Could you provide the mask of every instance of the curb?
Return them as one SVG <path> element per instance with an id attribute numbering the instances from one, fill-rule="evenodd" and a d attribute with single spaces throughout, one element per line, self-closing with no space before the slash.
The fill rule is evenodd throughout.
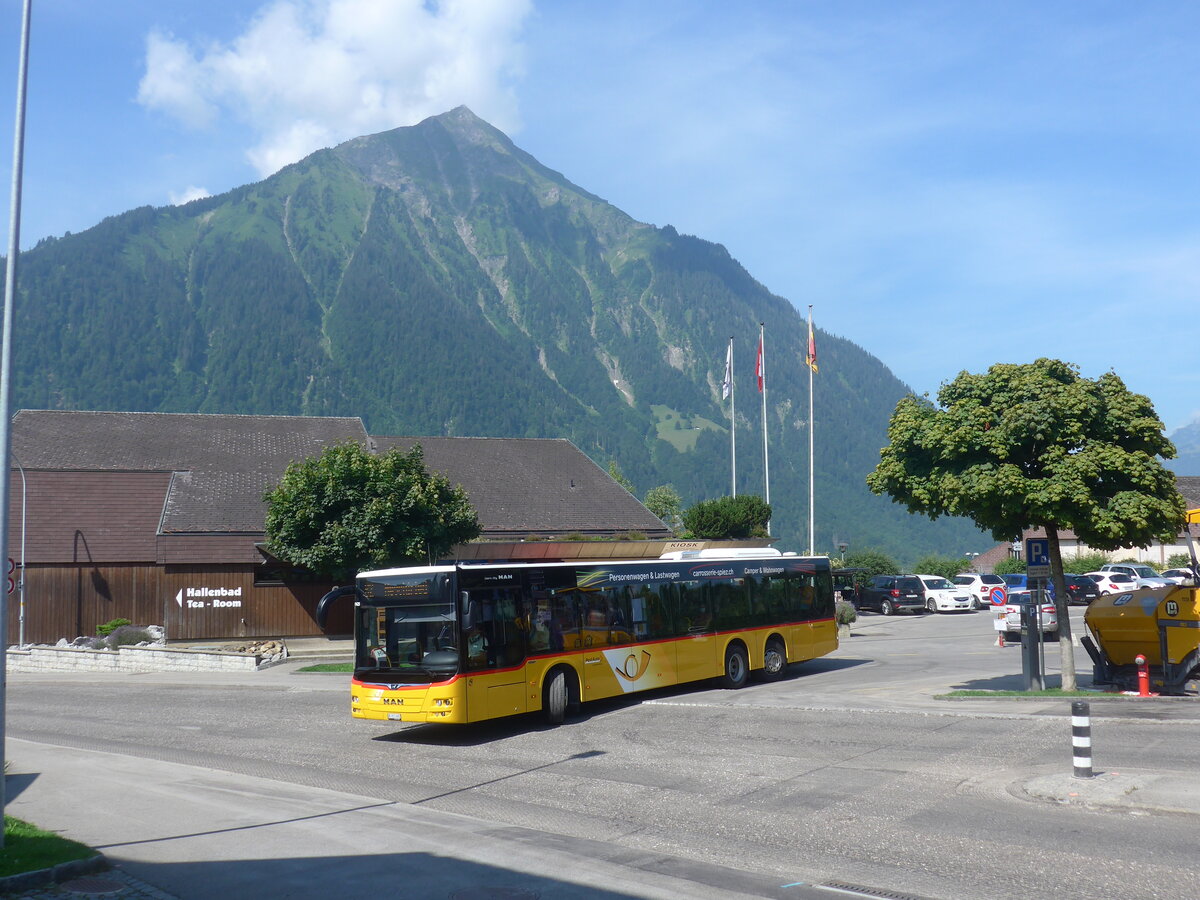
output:
<path id="1" fill-rule="evenodd" d="M 98 854 L 84 859 L 65 862 L 50 868 L 23 873 L 0 878 L 0 895 L 6 895 L 28 891 L 64 882 L 82 876 L 109 870 L 112 866 L 102 854 Z"/>

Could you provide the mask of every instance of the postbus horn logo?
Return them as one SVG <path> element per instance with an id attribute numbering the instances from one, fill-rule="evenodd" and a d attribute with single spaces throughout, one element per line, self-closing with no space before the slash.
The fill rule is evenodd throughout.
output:
<path id="1" fill-rule="evenodd" d="M 651 659 L 651 654 L 643 649 L 640 660 L 631 652 L 626 659 L 622 667 L 614 666 L 614 670 L 618 676 L 628 681 L 633 682 L 641 678 L 648 669 Z"/>

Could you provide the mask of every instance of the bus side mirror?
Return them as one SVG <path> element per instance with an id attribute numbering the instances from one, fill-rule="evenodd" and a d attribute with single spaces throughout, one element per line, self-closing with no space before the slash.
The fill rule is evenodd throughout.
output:
<path id="1" fill-rule="evenodd" d="M 469 595 L 466 591 L 462 591 L 460 598 L 461 606 L 463 610 L 462 623 L 464 631 L 470 629 L 473 623 L 473 611 L 469 599 Z"/>

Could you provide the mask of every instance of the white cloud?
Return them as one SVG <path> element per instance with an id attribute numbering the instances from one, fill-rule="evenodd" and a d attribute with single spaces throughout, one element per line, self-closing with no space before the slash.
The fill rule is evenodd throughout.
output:
<path id="1" fill-rule="evenodd" d="M 209 197 L 211 194 L 206 188 L 189 185 L 182 193 L 170 192 L 170 203 L 175 206 L 182 205 L 198 199 Z"/>
<path id="2" fill-rule="evenodd" d="M 183 40 L 155 31 L 147 39 L 146 69 L 137 98 L 147 108 L 163 111 L 192 127 L 208 126 L 221 112 L 236 118 L 256 136 L 245 156 L 265 176 L 315 150 L 352 137 L 411 124 L 464 103 L 500 128 L 513 131 L 519 123 L 511 84 L 521 73 L 520 29 L 531 10 L 531 0 L 443 0 L 431 4 L 420 0 L 278 0 L 258 11 L 244 32 L 227 44 L 215 44 L 198 51 Z"/>

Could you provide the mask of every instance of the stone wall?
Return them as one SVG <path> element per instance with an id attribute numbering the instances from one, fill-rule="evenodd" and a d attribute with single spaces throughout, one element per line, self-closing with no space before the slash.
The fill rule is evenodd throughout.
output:
<path id="1" fill-rule="evenodd" d="M 220 672 L 254 671 L 266 664 L 261 656 L 212 650 L 177 649 L 155 646 L 123 646 L 115 650 L 93 650 L 63 647 L 33 647 L 26 649 L 9 649 L 6 654 L 8 672 L 64 672 L 78 671 L 123 672 L 197 671 Z"/>

